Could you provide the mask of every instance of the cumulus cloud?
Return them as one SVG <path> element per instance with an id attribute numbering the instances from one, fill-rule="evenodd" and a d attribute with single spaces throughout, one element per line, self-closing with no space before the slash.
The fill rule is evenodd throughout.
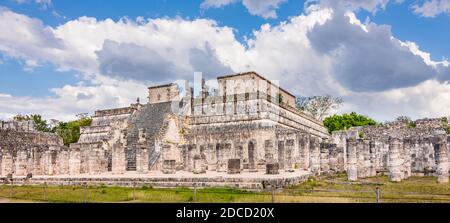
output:
<path id="1" fill-rule="evenodd" d="M 282 3 L 286 2 L 288 0 L 242 0 L 242 3 L 247 9 L 250 14 L 260 16 L 266 19 L 273 18 L 277 18 L 277 15 L 276 11 Z M 218 8 L 223 7 L 227 5 L 241 1 L 241 0 L 204 0 L 200 6 L 205 9 L 210 8 Z"/>
<path id="2" fill-rule="evenodd" d="M 0 37 L 0 50 L 9 56 L 15 58 L 23 59 L 28 65 L 32 66 L 38 64 L 42 59 L 48 56 L 53 57 L 64 50 L 64 46 L 63 41 L 55 36 L 51 28 L 46 26 L 39 20 L 31 18 L 21 14 L 17 14 L 5 8 L 0 7 L 0 30 L 2 30 Z"/>
<path id="3" fill-rule="evenodd" d="M 412 6 L 412 8 L 416 14 L 418 14 L 423 17 L 434 17 L 440 14 L 449 14 L 450 16 L 450 0 L 427 0 L 421 4 L 417 3 Z"/>
<path id="4" fill-rule="evenodd" d="M 409 47 L 402 45 L 398 39 L 393 38 L 390 27 L 386 25 L 377 25 L 372 23 L 364 25 L 364 29 L 358 25 L 350 23 L 349 15 L 335 14 L 334 18 L 323 25 L 315 28 L 308 35 L 314 49 L 321 53 L 326 54 L 332 58 L 335 77 L 342 85 L 351 90 L 356 91 L 379 91 L 397 88 L 413 86 L 426 80 L 436 78 L 437 74 L 437 70 L 426 64 L 422 58 L 412 53 Z"/>
<path id="5" fill-rule="evenodd" d="M 146 98 L 146 86 L 141 84 L 125 81 L 110 80 L 110 83 L 97 85 L 87 86 L 81 84 L 73 85 L 66 85 L 60 88 L 51 89 L 55 96 L 42 98 L 34 97 L 20 97 L 4 94 L 0 94 L 0 119 L 8 119 L 17 114 L 40 114 L 47 119 L 68 120 L 75 118 L 75 115 L 81 113 L 88 113 L 92 114 L 95 110 L 110 108 L 121 106 L 126 106 L 135 101 L 137 97 Z"/>
<path id="6" fill-rule="evenodd" d="M 209 43 L 206 43 L 204 49 L 198 48 L 193 48 L 188 51 L 187 57 L 189 61 L 189 66 L 185 67 L 176 65 L 180 61 L 172 60 L 176 53 L 173 49 L 167 48 L 163 56 L 153 49 L 131 43 L 119 43 L 109 40 L 105 40 L 102 50 L 97 52 L 101 74 L 123 79 L 130 79 L 145 82 L 143 83 L 160 82 L 169 82 L 178 79 L 187 79 L 191 78 L 192 74 L 197 71 L 202 72 L 205 78 L 212 78 L 220 74 L 228 74 L 233 72 L 231 68 L 225 65 L 218 59 L 214 49 L 212 49 Z"/>
<path id="7" fill-rule="evenodd" d="M 389 121 L 399 116 L 404 115 L 414 118 L 414 119 L 428 117 L 441 117 L 449 115 L 450 97 L 450 85 L 447 83 L 441 83 L 435 80 L 427 80 L 415 86 L 404 88 L 394 89 L 386 91 L 376 92 L 364 92 L 351 94 L 345 97 L 346 102 L 343 107 L 340 113 L 355 111 L 369 115 L 379 121 Z"/>
<path id="8" fill-rule="evenodd" d="M 100 65 L 100 71 L 102 74 L 118 78 L 132 79 L 136 80 L 145 81 L 152 80 L 157 81 L 167 81 L 175 78 L 183 72 L 169 58 L 164 58 L 155 51 L 151 49 L 132 43 L 123 43 L 121 44 L 110 40 L 106 40 L 103 45 L 103 49 L 97 52 L 98 58 Z"/>
<path id="9" fill-rule="evenodd" d="M 38 20 L 3 9 L 0 14 L 0 27 L 7 28 L 8 32 L 0 32 L 0 51 L 3 55 L 26 61 L 36 61 L 28 66 L 37 66 L 41 63 L 52 63 L 62 70 L 69 69 L 85 75 L 85 83 L 64 86 L 53 90 L 54 96 L 47 98 L 28 98 L 11 96 L 4 92 L 0 99 L 0 116 L 7 116 L 25 111 L 45 113 L 46 117 L 66 118 L 80 112 L 91 112 L 97 109 L 130 105 L 138 97 L 145 98 L 147 85 L 186 78 L 193 71 L 203 71 L 208 78 L 227 73 L 254 70 L 273 80 L 279 80 L 282 86 L 298 95 L 312 95 L 331 94 L 344 97 L 346 103 L 343 111 L 356 111 L 381 119 L 393 118 L 400 113 L 415 117 L 440 115 L 450 111 L 450 106 L 439 106 L 450 100 L 448 83 L 449 71 L 448 61 L 433 61 L 428 53 L 421 51 L 416 43 L 395 39 L 388 26 L 369 23 L 363 24 L 352 14 L 344 10 L 318 5 L 307 9 L 305 13 L 275 26 L 266 24 L 255 30 L 252 37 L 242 43 L 237 40 L 232 28 L 218 25 L 215 21 L 204 19 L 187 20 L 179 18 L 146 20 L 141 18 L 136 21 L 125 19 L 114 21 L 110 19 L 98 20 L 94 18 L 82 17 L 53 28 L 45 26 Z M 20 26 L 22 29 L 13 29 L 7 25 Z"/>
<path id="10" fill-rule="evenodd" d="M 305 6 L 307 7 L 312 5 L 317 4 L 323 7 L 330 7 L 336 10 L 348 10 L 352 11 L 360 9 L 363 9 L 374 13 L 378 11 L 379 10 L 384 10 L 389 3 L 391 2 L 396 3 L 398 4 L 403 2 L 403 0 L 338 0 L 340 1 L 332 0 L 308 0 L 305 2 Z"/>
<path id="11" fill-rule="evenodd" d="M 18 4 L 28 3 L 32 2 L 38 4 L 45 9 L 52 6 L 52 0 L 13 0 Z"/>

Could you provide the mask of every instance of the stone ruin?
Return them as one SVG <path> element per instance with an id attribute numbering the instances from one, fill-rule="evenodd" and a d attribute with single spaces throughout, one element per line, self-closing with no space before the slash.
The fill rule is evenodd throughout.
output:
<path id="1" fill-rule="evenodd" d="M 208 173 L 217 172 L 235 176 L 257 172 L 270 176 L 290 172 L 302 171 L 317 175 L 348 172 L 349 181 L 385 173 L 395 182 L 415 174 L 437 175 L 439 182 L 448 182 L 449 148 L 450 141 L 443 130 L 445 126 L 441 120 L 418 120 L 414 129 L 405 124 L 395 123 L 379 126 L 360 127 L 334 133 L 330 135 L 322 123 L 295 109 L 295 96 L 254 72 L 217 77 L 218 88 L 211 91 L 203 80 L 197 95 L 187 84 L 182 95 L 181 85 L 173 84 L 149 87 L 148 104 L 135 103 L 128 107 L 95 111 L 91 126 L 81 128 L 79 141 L 67 147 L 63 145 L 61 138 L 55 134 L 37 132 L 29 123 L 2 123 L 0 130 L 0 175 L 14 174 L 18 176 L 57 175 L 77 176 L 81 174 L 96 175 L 107 173 L 119 175 L 129 172 L 151 176 L 155 170 L 168 175 L 184 171 L 208 177 Z"/>
<path id="2" fill-rule="evenodd" d="M 17 175 L 26 176 L 31 173 L 38 175 L 54 175 L 67 173 L 69 167 L 69 163 L 65 161 L 69 156 L 69 148 L 63 145 L 62 139 L 56 134 L 48 133 L 44 133 L 36 131 L 34 124 L 29 121 L 23 122 L 11 121 L 9 122 L 0 122 L 0 175 L 5 176 L 12 174 Z"/>
<path id="3" fill-rule="evenodd" d="M 245 172 L 266 172 L 266 164 L 276 164 L 277 168 L 273 173 L 298 169 L 307 170 L 313 166 L 317 172 L 325 161 L 321 159 L 323 152 L 320 147 L 321 140 L 331 137 L 322 123 L 295 109 L 295 96 L 254 72 L 217 77 L 218 88 L 211 91 L 202 80 L 200 92 L 195 96 L 193 87 L 185 86 L 185 95 L 181 95 L 181 86 L 171 84 L 149 87 L 148 104 L 135 103 L 128 107 L 96 111 L 90 126 L 81 128 L 79 141 L 66 148 L 57 135 L 37 132 L 31 127 L 19 127 L 26 125 L 17 123 L 2 126 L 0 143 L 1 174 L 28 175 L 59 175 L 100 174 L 104 173 L 121 174 L 128 172 L 145 173 L 156 171 L 172 174 L 178 171 L 186 171 L 202 174 L 212 171 L 234 174 Z"/>
<path id="4" fill-rule="evenodd" d="M 394 122 L 375 126 L 353 127 L 346 131 L 339 131 L 332 134 L 331 142 L 339 148 L 345 148 L 344 152 L 347 159 L 346 163 L 347 167 L 348 180 L 356 180 L 360 178 L 372 177 L 380 174 L 385 174 L 390 176 L 391 181 L 400 181 L 414 175 L 429 175 L 436 176 L 439 182 L 448 183 L 449 179 L 449 167 L 450 155 L 449 151 L 450 143 L 450 136 L 447 131 L 449 125 L 448 118 L 439 118 L 435 119 L 421 119 L 411 123 L 399 122 Z"/>

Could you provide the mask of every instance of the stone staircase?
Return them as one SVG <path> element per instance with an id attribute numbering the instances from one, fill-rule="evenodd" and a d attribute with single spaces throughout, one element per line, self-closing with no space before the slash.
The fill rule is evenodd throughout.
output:
<path id="1" fill-rule="evenodd" d="M 149 164 L 149 170 L 152 170 L 155 166 L 157 162 L 161 155 L 161 152 L 159 151 L 155 151 L 157 150 L 153 149 L 150 151 Z"/>

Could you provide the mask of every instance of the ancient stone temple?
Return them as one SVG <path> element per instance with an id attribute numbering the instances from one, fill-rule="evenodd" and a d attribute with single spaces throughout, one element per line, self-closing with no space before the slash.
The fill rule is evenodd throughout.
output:
<path id="1" fill-rule="evenodd" d="M 309 169 L 309 139 L 314 138 L 318 142 L 329 136 L 322 123 L 296 110 L 294 96 L 256 73 L 247 73 L 218 77 L 218 88 L 210 92 L 203 81 L 196 97 L 193 88 L 187 87 L 183 96 L 179 85 L 173 84 L 149 87 L 148 104 L 137 103 L 125 108 L 96 111 L 91 126 L 82 129 L 79 142 L 70 146 L 70 150 L 79 162 L 74 160 L 73 173 L 99 173 L 104 172 L 123 173 L 127 171 L 136 171 L 140 173 L 157 170 L 170 173 L 182 170 L 194 172 L 199 174 L 211 171 L 237 173 L 244 171 L 265 171 L 266 165 L 276 163 L 281 170 Z"/>
<path id="2" fill-rule="evenodd" d="M 78 175 L 82 174 L 97 175 L 107 173 L 120 175 L 129 172 L 146 175 L 158 171 L 168 175 L 183 171 L 197 174 L 222 173 L 235 176 L 244 173 L 265 173 L 276 174 L 298 170 L 311 171 L 318 173 L 326 172 L 330 169 L 337 170 L 345 166 L 344 161 L 339 155 L 338 148 L 329 149 L 323 142 L 330 137 L 322 123 L 295 109 L 295 96 L 254 72 L 244 73 L 218 77 L 216 87 L 212 88 L 201 81 L 196 89 L 188 85 L 182 86 L 171 84 L 149 87 L 148 92 L 148 103 L 144 104 L 138 102 L 127 107 L 95 111 L 91 126 L 81 128 L 81 135 L 79 141 L 68 148 L 62 145 L 61 139 L 55 134 L 40 133 L 31 128 L 25 129 L 2 127 L 0 143 L 1 175 L 13 174 L 18 176 L 30 174 L 36 175 Z M 333 165 L 327 166 L 330 160 Z"/>
<path id="3" fill-rule="evenodd" d="M 307 176 L 348 172 L 349 181 L 384 174 L 388 175 L 392 181 L 400 181 L 413 175 L 436 175 L 439 182 L 449 182 L 450 139 L 448 134 L 449 119 L 425 119 L 410 123 L 390 123 L 376 126 L 356 127 L 330 135 L 322 123 L 295 109 L 295 96 L 254 72 L 250 72 L 218 77 L 210 87 L 202 80 L 192 85 L 167 84 L 148 88 L 148 103 L 142 105 L 139 100 L 127 107 L 95 111 L 91 126 L 81 128 L 79 141 L 66 148 L 58 135 L 38 132 L 31 123 L 2 122 L 0 128 L 0 175 L 25 176 L 31 174 L 42 178 L 32 178 L 36 183 L 59 182 L 79 183 L 88 181 L 119 185 L 130 185 L 130 179 L 139 178 L 140 183 L 148 182 L 160 186 L 193 186 L 199 183 L 203 186 L 232 186 L 250 188 L 260 187 L 264 181 L 275 181 L 284 186 L 306 180 Z"/>

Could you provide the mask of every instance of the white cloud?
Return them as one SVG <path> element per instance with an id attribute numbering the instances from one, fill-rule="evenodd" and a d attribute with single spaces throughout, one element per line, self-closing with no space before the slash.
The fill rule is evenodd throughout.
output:
<path id="1" fill-rule="evenodd" d="M 434 17 L 440 14 L 449 14 L 450 16 L 450 0 L 428 0 L 424 2 L 423 1 L 421 5 L 417 3 L 412 6 L 412 8 L 416 14 L 419 14 L 420 16 L 427 17 Z"/>
<path id="2" fill-rule="evenodd" d="M 398 4 L 402 3 L 404 1 L 402 0 L 338 0 L 340 1 L 332 0 L 307 0 L 305 3 L 305 8 L 306 8 L 312 5 L 317 4 L 321 5 L 323 7 L 330 7 L 338 11 L 342 10 L 347 11 L 345 10 L 352 11 L 362 9 L 375 13 L 379 10 L 384 10 L 389 3 L 392 2 Z"/>
<path id="3" fill-rule="evenodd" d="M 17 4 L 21 4 L 28 3 L 32 2 L 38 4 L 45 9 L 47 9 L 47 8 L 52 6 L 52 0 L 14 0 Z"/>
<path id="4" fill-rule="evenodd" d="M 450 84 L 446 83 L 441 83 L 435 80 L 428 80 L 418 85 L 406 88 L 402 88 L 379 92 L 365 93 L 354 93 L 346 97 L 346 103 L 341 113 L 353 111 L 357 111 L 361 113 L 366 114 L 380 121 L 389 121 L 401 115 L 405 115 L 415 119 L 427 117 L 431 118 L 449 116 L 450 110 L 448 109 L 450 105 Z"/>
<path id="5" fill-rule="evenodd" d="M 129 105 L 138 97 L 145 98 L 147 85 L 188 77 L 194 70 L 205 71 L 211 77 L 230 70 L 237 72 L 254 70 L 273 80 L 280 80 L 280 84 L 296 94 L 307 95 L 332 94 L 344 97 L 346 101 L 343 111 L 355 110 L 380 119 L 389 119 L 403 113 L 412 117 L 433 116 L 450 112 L 446 100 L 450 101 L 450 88 L 446 81 L 450 74 L 447 61 L 432 61 L 429 54 L 419 49 L 418 45 L 407 40 L 401 41 L 393 37 L 388 26 L 361 22 L 353 14 L 327 7 L 310 7 L 305 14 L 293 17 L 277 26 L 264 25 L 254 32 L 254 37 L 241 43 L 236 39 L 233 28 L 218 25 L 215 21 L 205 19 L 187 20 L 179 18 L 146 20 L 140 17 L 135 21 L 124 19 L 117 21 L 82 17 L 53 28 L 46 26 L 39 21 L 4 9 L 0 10 L 0 27 L 9 31 L 0 33 L 0 51 L 6 56 L 26 61 L 30 67 L 46 63 L 55 64 L 60 70 L 73 70 L 85 75 L 86 83 L 65 86 L 52 90 L 55 96 L 47 98 L 19 97 L 12 96 L 0 97 L 0 117 L 21 113 L 41 113 L 50 118 L 68 119 L 81 112 L 92 112 L 97 109 Z M 10 27 L 22 27 L 17 30 Z"/>
<path id="6" fill-rule="evenodd" d="M 210 8 L 218 8 L 223 7 L 227 5 L 241 1 L 243 5 L 247 8 L 250 14 L 260 16 L 266 19 L 278 17 L 276 11 L 282 3 L 286 2 L 288 0 L 204 0 L 200 6 L 205 9 Z"/>

